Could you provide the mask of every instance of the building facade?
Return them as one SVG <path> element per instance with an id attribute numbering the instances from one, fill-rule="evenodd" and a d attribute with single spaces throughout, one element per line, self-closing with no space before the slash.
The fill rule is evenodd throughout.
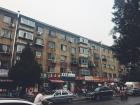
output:
<path id="1" fill-rule="evenodd" d="M 101 82 L 102 81 L 113 81 L 118 77 L 119 69 L 119 63 L 113 55 L 114 55 L 110 47 L 99 42 L 94 41 L 73 33 L 55 27 L 39 21 L 23 15 L 3 8 L 0 8 L 0 71 L 4 72 L 9 70 L 10 66 L 16 63 L 16 61 L 20 59 L 20 57 L 19 56 L 27 43 L 30 43 L 31 47 L 36 55 L 36 59 L 38 63 L 42 65 L 43 71 L 45 75 L 46 76 L 52 80 L 55 78 L 55 80 L 62 80 L 67 81 L 67 82 L 72 88 L 75 82 L 76 81 L 84 81 L 83 84 L 87 81 Z M 62 81 L 58 81 L 56 82 L 60 82 Z M 73 83 L 73 84 L 69 84 L 69 83 Z"/>

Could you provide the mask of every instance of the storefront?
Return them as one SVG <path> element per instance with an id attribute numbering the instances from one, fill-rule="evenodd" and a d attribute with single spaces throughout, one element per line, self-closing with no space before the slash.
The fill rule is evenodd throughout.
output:
<path id="1" fill-rule="evenodd" d="M 86 88 L 88 90 L 93 90 L 97 85 L 97 84 L 94 80 L 93 76 L 85 76 Z"/>
<path id="2" fill-rule="evenodd" d="M 58 73 L 49 73 L 48 76 L 48 84 L 47 88 L 53 90 L 62 89 L 65 82 L 62 80 L 61 81 L 60 74 Z"/>
<path id="3" fill-rule="evenodd" d="M 61 78 L 60 76 L 61 80 L 65 81 L 65 83 L 63 87 L 65 89 L 67 89 L 71 91 L 72 92 L 74 92 L 75 84 L 75 74 L 71 73 L 61 73 Z"/>
<path id="4" fill-rule="evenodd" d="M 15 86 L 14 81 L 9 79 L 8 76 L 8 70 L 2 69 L 0 69 L 0 96 L 9 96 L 13 94 L 9 94 L 9 93 L 13 92 L 11 91 L 16 89 L 16 84 Z"/>

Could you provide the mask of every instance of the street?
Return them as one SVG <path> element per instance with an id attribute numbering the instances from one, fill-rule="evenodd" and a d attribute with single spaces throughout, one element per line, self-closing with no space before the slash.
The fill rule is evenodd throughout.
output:
<path id="1" fill-rule="evenodd" d="M 92 104 L 97 105 L 134 105 L 140 103 L 140 97 L 129 97 L 127 101 L 121 101 L 119 97 L 115 97 L 111 100 L 107 100 L 99 101 L 92 101 L 88 100 L 84 101 L 76 101 L 70 104 L 66 103 L 60 103 L 56 105 L 78 105 L 76 104 L 85 105 L 94 105 Z"/>

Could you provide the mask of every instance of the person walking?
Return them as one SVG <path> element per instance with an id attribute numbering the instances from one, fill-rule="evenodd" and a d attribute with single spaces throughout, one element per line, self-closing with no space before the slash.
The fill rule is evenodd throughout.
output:
<path id="1" fill-rule="evenodd" d="M 42 101 L 43 103 L 44 99 L 43 101 L 44 98 L 45 90 L 44 88 L 40 88 L 39 91 L 34 100 L 34 103 L 37 105 L 43 105 Z"/>

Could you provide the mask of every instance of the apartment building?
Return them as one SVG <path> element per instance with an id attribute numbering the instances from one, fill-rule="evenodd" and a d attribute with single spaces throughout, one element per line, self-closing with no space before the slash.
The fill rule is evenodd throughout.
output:
<path id="1" fill-rule="evenodd" d="M 44 74 L 46 74 L 48 78 L 52 79 L 53 78 L 60 80 L 61 79 L 68 81 L 73 82 L 76 80 L 99 81 L 101 82 L 100 78 L 105 81 L 109 81 L 117 78 L 118 76 L 119 67 L 119 63 L 113 56 L 114 54 L 109 46 L 103 44 L 81 36 L 58 28 L 39 21 L 23 15 L 3 8 L 0 8 L 0 71 L 3 72 L 8 71 L 12 64 L 16 63 L 16 61 L 20 59 L 19 56 L 27 43 L 30 43 L 31 47 L 36 55 L 36 59 L 42 66 Z M 96 77 L 98 78 L 93 78 Z"/>

